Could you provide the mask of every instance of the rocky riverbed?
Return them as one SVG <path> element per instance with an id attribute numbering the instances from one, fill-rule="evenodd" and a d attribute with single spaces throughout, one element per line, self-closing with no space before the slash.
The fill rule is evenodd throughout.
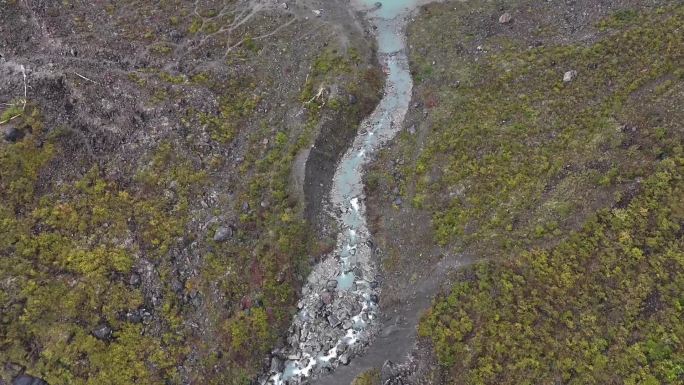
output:
<path id="1" fill-rule="evenodd" d="M 333 214 L 336 218 L 340 228 L 335 250 L 314 268 L 302 292 L 302 298 L 298 304 L 299 311 L 293 321 L 286 347 L 273 352 L 269 378 L 262 382 L 268 384 L 293 384 L 305 382 L 340 365 L 347 365 L 354 356 L 362 352 L 377 330 L 378 302 L 381 289 L 371 236 L 367 226 L 362 179 L 362 171 L 374 152 L 381 147 L 400 130 L 411 99 L 412 83 L 406 51 L 404 32 L 406 17 L 416 5 L 417 1 L 390 1 L 383 3 L 356 1 L 353 6 L 365 13 L 375 32 L 380 63 L 386 75 L 386 81 L 383 98 L 377 108 L 362 124 L 352 146 L 347 151 L 336 169 L 330 194 Z"/>

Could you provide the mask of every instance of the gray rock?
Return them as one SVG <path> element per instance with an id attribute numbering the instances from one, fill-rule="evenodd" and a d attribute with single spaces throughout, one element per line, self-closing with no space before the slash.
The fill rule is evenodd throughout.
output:
<path id="1" fill-rule="evenodd" d="M 342 354 L 339 358 L 339 362 L 343 365 L 348 365 L 349 363 L 349 358 L 347 354 Z"/>
<path id="2" fill-rule="evenodd" d="M 337 287 L 338 283 L 337 280 L 328 280 L 326 284 L 326 288 L 330 291 L 334 291 Z"/>
<path id="3" fill-rule="evenodd" d="M 379 2 L 375 2 L 374 4 L 376 8 L 380 8 L 382 7 L 382 3 L 378 1 Z"/>
<path id="4" fill-rule="evenodd" d="M 350 329 L 353 325 L 352 321 L 348 319 L 343 322 L 343 329 L 346 329 L 344 330 Z"/>
<path id="5" fill-rule="evenodd" d="M 563 80 L 564 83 L 568 83 L 574 80 L 577 76 L 577 71 L 573 70 L 571 70 L 564 73 Z"/>
<path id="6" fill-rule="evenodd" d="M 48 385 L 48 383 L 41 379 L 30 375 L 24 374 L 18 376 L 12 381 L 12 385 Z"/>
<path id="7" fill-rule="evenodd" d="M 216 242 L 223 242 L 233 237 L 233 231 L 232 227 L 228 226 L 220 226 L 216 231 L 214 235 L 213 240 Z"/>
<path id="8" fill-rule="evenodd" d="M 340 325 L 341 323 L 341 322 L 335 315 L 331 315 L 327 317 L 327 319 L 331 327 L 336 327 Z"/>
<path id="9" fill-rule="evenodd" d="M 394 205 L 398 206 L 402 205 L 403 201 L 401 197 L 397 197 L 393 202 Z"/>
<path id="10" fill-rule="evenodd" d="M 270 367 L 270 371 L 273 373 L 277 373 L 283 370 L 283 364 L 281 360 L 277 357 L 272 357 Z"/>
<path id="11" fill-rule="evenodd" d="M 140 285 L 141 281 L 141 278 L 139 274 L 137 273 L 132 273 L 129 279 L 129 284 L 136 287 Z"/>
<path id="12" fill-rule="evenodd" d="M 416 127 L 415 125 L 411 125 L 408 129 L 408 132 L 412 135 L 414 135 L 416 132 Z"/>
<path id="13" fill-rule="evenodd" d="M 351 94 L 349 96 L 349 104 L 353 105 L 357 103 L 357 97 L 355 95 Z"/>
<path id="14" fill-rule="evenodd" d="M 512 16 L 507 12 L 505 13 L 503 13 L 499 18 L 499 23 L 502 24 L 507 24 L 511 22 L 512 20 Z"/>
<path id="15" fill-rule="evenodd" d="M 397 365 L 396 365 L 392 362 L 388 360 L 386 360 L 383 365 L 381 369 L 381 383 L 385 384 L 389 381 L 394 377 L 395 377 L 398 371 Z"/>
<path id="16" fill-rule="evenodd" d="M 376 294 L 372 294 L 371 296 L 370 294 L 370 301 L 374 303 L 378 303 L 379 301 L 379 299 L 377 295 Z"/>
<path id="17" fill-rule="evenodd" d="M 112 336 L 112 330 L 108 325 L 102 324 L 95 328 L 92 332 L 95 337 L 101 340 L 110 340 Z"/>
<path id="18" fill-rule="evenodd" d="M 182 292 L 184 288 L 184 286 L 177 278 L 173 278 L 171 282 L 171 287 L 173 291 L 177 294 Z"/>
<path id="19" fill-rule="evenodd" d="M 325 292 L 321 294 L 321 298 L 322 302 L 326 305 L 330 305 L 333 301 L 333 296 L 329 292 Z"/>
<path id="20" fill-rule="evenodd" d="M 12 126 L 9 126 L 4 130 L 3 137 L 5 141 L 13 143 L 18 141 L 22 139 L 24 136 L 24 132 L 19 130 Z"/>
<path id="21" fill-rule="evenodd" d="M 192 297 L 191 304 L 197 309 L 199 309 L 202 305 L 202 299 L 200 295 L 198 295 L 193 298 Z"/>
<path id="22" fill-rule="evenodd" d="M 134 310 L 127 312 L 126 317 L 127 321 L 133 323 L 138 323 L 142 322 L 143 318 L 141 312 L 138 310 Z"/>

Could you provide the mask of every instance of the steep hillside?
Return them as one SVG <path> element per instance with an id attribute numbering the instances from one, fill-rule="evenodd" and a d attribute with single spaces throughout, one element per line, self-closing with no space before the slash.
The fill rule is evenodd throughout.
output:
<path id="1" fill-rule="evenodd" d="M 421 343 L 413 364 L 407 366 L 411 380 L 418 383 L 489 384 L 552 383 L 677 383 L 682 381 L 681 304 L 682 282 L 681 183 L 683 75 L 682 6 L 666 2 L 478 2 L 464 1 L 425 6 L 408 31 L 415 84 L 412 116 L 405 123 L 405 130 L 368 172 L 367 187 L 386 274 L 384 302 L 386 313 L 399 312 L 388 324 L 402 324 L 409 303 L 422 301 L 424 283 L 442 279 L 446 287 L 420 324 Z M 434 265 L 472 264 L 447 280 Z M 381 377 L 406 377 L 408 372 L 387 366 Z"/>
<path id="2" fill-rule="evenodd" d="M 311 223 L 326 224 L 321 214 L 322 187 L 332 178 L 331 168 L 355 133 L 358 123 L 376 104 L 381 80 L 368 39 L 346 8 L 331 2 L 319 18 L 306 6 L 283 7 L 271 1 L 48 2 L 4 1 L 0 3 L 0 130 L 0 234 L 0 384 L 6 384 L 22 372 L 53 384 L 247 384 L 269 365 L 269 354 L 289 325 L 299 289 L 313 259 L 328 248 L 325 231 L 313 233 Z M 306 156 L 314 142 L 318 147 L 312 151 L 313 167 Z"/>

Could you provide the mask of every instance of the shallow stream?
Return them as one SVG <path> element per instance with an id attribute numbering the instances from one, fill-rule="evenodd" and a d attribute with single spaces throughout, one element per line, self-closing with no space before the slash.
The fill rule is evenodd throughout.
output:
<path id="1" fill-rule="evenodd" d="M 334 175 L 330 198 L 341 231 L 338 235 L 336 249 L 314 268 L 303 289 L 298 312 L 293 320 L 286 348 L 275 351 L 267 384 L 299 384 L 341 365 L 345 365 L 369 343 L 377 329 L 379 286 L 377 279 L 377 268 L 372 256 L 372 241 L 367 227 L 362 179 L 363 168 L 375 152 L 396 135 L 401 128 L 409 105 L 413 86 L 408 64 L 405 39 L 406 19 L 414 8 L 426 0 L 386 0 L 379 3 L 369 0 L 351 0 L 351 6 L 364 13 L 375 30 L 379 60 L 386 77 L 383 98 L 372 114 L 363 121 L 353 143 L 339 163 Z"/>

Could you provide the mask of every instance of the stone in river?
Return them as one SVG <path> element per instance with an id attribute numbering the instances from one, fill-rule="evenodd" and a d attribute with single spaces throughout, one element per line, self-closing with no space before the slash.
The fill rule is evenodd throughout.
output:
<path id="1" fill-rule="evenodd" d="M 330 305 L 333 301 L 333 296 L 329 292 L 325 292 L 321 294 L 321 298 L 322 302 L 326 305 Z"/>
<path id="2" fill-rule="evenodd" d="M 327 319 L 331 327 L 336 327 L 340 325 L 341 323 L 341 322 L 336 316 L 332 315 L 331 315 L 327 317 Z"/>
<path id="3" fill-rule="evenodd" d="M 270 369 L 272 373 L 276 373 L 280 372 L 283 368 L 282 361 L 277 357 L 272 357 L 271 362 Z"/>

